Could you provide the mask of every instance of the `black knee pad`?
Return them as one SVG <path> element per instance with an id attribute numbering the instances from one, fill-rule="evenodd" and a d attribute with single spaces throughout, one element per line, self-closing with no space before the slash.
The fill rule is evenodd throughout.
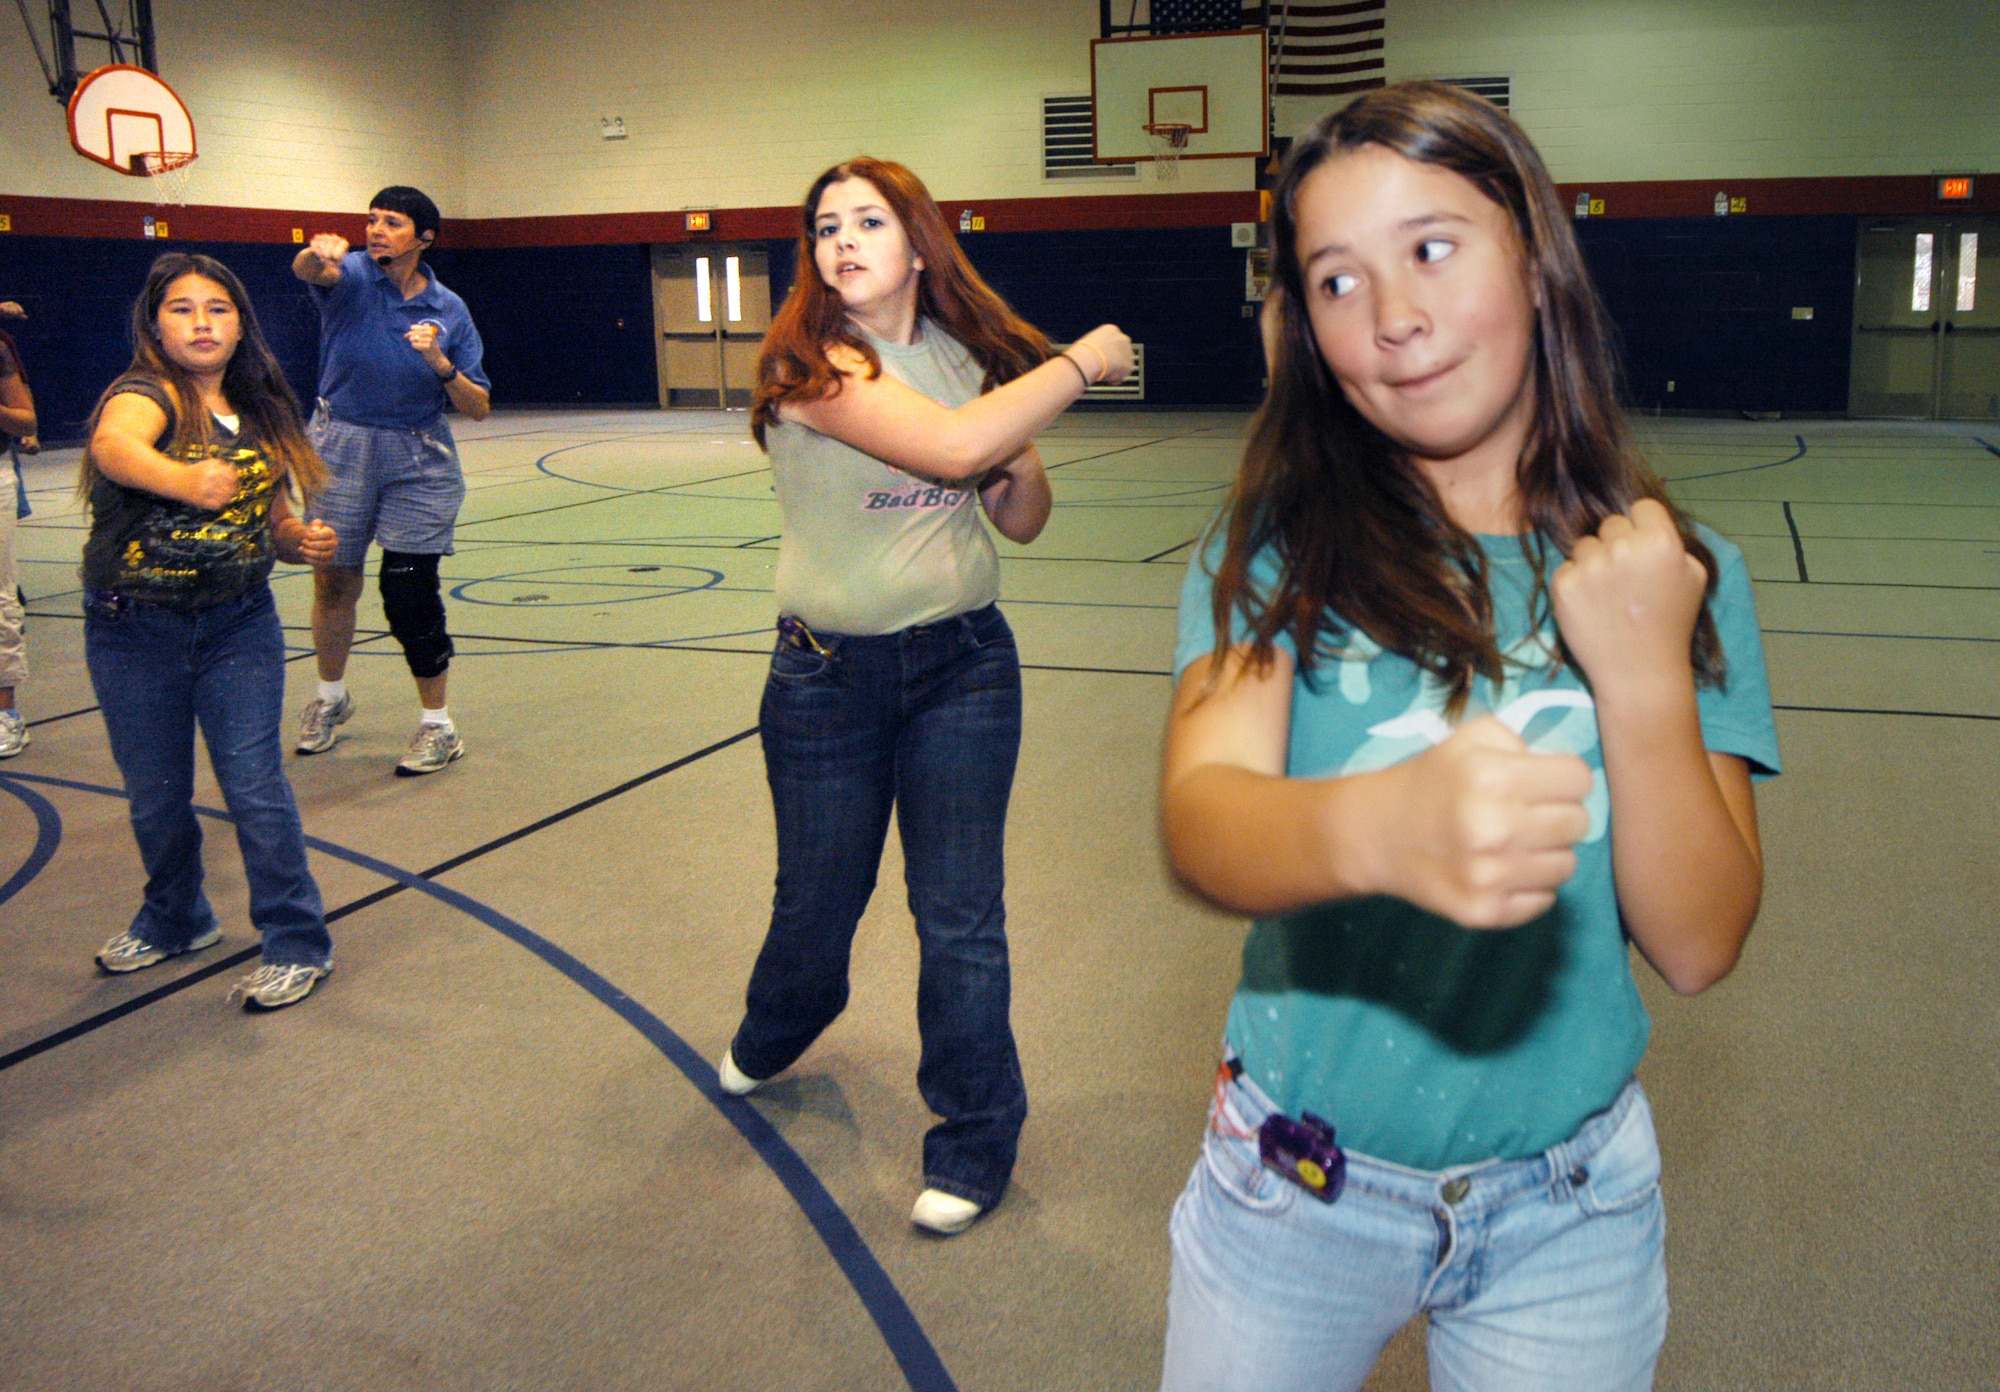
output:
<path id="1" fill-rule="evenodd" d="M 402 646 L 410 671 L 419 679 L 437 676 L 447 669 L 454 650 L 446 628 L 446 615 L 440 592 L 438 556 L 384 550 L 379 577 L 380 596 L 391 633 Z"/>

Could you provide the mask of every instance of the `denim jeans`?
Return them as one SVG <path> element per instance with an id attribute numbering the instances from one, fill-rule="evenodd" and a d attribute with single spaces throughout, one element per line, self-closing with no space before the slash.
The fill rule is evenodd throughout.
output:
<path id="1" fill-rule="evenodd" d="M 1390 1338 L 1420 1311 L 1429 1314 L 1428 1354 L 1433 1392 L 1623 1392 L 1650 1387 L 1667 1322 L 1660 1165 L 1649 1105 L 1636 1082 L 1566 1141 L 1537 1156 L 1431 1174 L 1349 1154 L 1345 1190 L 1330 1206 L 1260 1164 L 1254 1133 L 1271 1108 L 1259 1089 L 1245 1077 L 1224 1088 L 1193 1175 L 1172 1212 L 1173 1263 L 1162 1392 L 1326 1392 L 1360 1387 Z"/>
<path id="2" fill-rule="evenodd" d="M 129 798 L 131 822 L 147 877 L 145 898 L 128 931 L 143 942 L 168 949 L 183 946 L 215 923 L 203 886 L 202 834 L 192 806 L 197 724 L 235 827 L 249 891 L 251 922 L 263 934 L 262 955 L 267 964 L 326 965 L 332 954 L 320 893 L 308 867 L 300 817 L 282 767 L 281 728 L 285 648 L 270 588 L 262 584 L 242 598 L 187 613 L 86 590 L 85 643 L 88 669 Z"/>
<path id="3" fill-rule="evenodd" d="M 892 807 L 896 810 L 920 952 L 917 1012 L 921 1043 L 918 1090 L 940 1122 L 924 1138 L 925 1183 L 990 1208 L 1007 1185 L 1028 1107 L 1009 1016 L 1011 990 L 1003 899 L 1004 826 L 1022 728 L 1019 662 L 1011 631 L 995 606 L 883 636 L 815 635 L 830 657 L 779 639 L 761 707 L 761 733 L 777 826 L 778 868 L 771 925 L 749 982 L 745 1017 L 731 1046 L 736 1065 L 751 1077 L 769 1077 L 793 1063 L 840 1013 L 848 1000 L 851 939 L 873 891 Z"/>

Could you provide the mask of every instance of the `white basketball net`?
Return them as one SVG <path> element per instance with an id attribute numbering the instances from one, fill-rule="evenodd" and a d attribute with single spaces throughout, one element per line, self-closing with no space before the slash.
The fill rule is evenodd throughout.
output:
<path id="1" fill-rule="evenodd" d="M 156 202 L 163 205 L 185 206 L 192 165 L 196 157 L 192 152 L 153 151 L 139 154 L 134 157 L 152 183 Z"/>
<path id="2" fill-rule="evenodd" d="M 1163 182 L 1177 179 L 1179 156 L 1187 146 L 1193 127 L 1182 123 L 1154 123 L 1143 126 L 1153 150 L 1155 177 Z"/>

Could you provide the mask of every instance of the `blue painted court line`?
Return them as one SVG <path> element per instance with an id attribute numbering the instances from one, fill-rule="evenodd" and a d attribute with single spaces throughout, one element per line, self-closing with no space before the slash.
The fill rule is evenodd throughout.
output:
<path id="1" fill-rule="evenodd" d="M 5 791 L 24 803 L 34 815 L 37 826 L 36 840 L 25 861 L 0 887 L 0 904 L 4 904 L 35 878 L 53 857 L 60 844 L 61 836 L 61 819 L 54 806 L 43 797 L 5 776 L 0 774 L 0 791 Z"/>
<path id="2" fill-rule="evenodd" d="M 956 1386 L 917 1319 L 852 1222 L 801 1157 L 767 1119 L 748 1102 L 721 1092 L 713 1067 L 664 1022 L 571 953 L 496 910 L 460 892 L 366 854 L 308 834 L 306 845 L 453 907 L 505 936 L 572 981 L 647 1039 L 742 1136 L 793 1198 L 862 1302 L 914 1392 L 956 1392 Z M 55 815 L 47 801 L 12 785 L 27 782 L 124 799 L 122 789 L 41 775 L 0 772 L 0 787 L 34 806 L 37 801 Z M 221 822 L 233 822 L 226 812 L 197 805 L 197 814 Z M 13 879 L 33 879 L 26 866 Z"/>

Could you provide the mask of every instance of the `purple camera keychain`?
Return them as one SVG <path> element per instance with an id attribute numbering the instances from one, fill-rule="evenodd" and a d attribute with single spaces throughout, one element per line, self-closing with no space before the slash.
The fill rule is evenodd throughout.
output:
<path id="1" fill-rule="evenodd" d="M 1342 1192 L 1346 1175 L 1346 1158 L 1335 1140 L 1334 1127 L 1312 1112 L 1304 1112 L 1299 1120 L 1276 1112 L 1265 1118 L 1258 1131 L 1259 1153 L 1264 1164 L 1323 1202 L 1332 1204 Z"/>

